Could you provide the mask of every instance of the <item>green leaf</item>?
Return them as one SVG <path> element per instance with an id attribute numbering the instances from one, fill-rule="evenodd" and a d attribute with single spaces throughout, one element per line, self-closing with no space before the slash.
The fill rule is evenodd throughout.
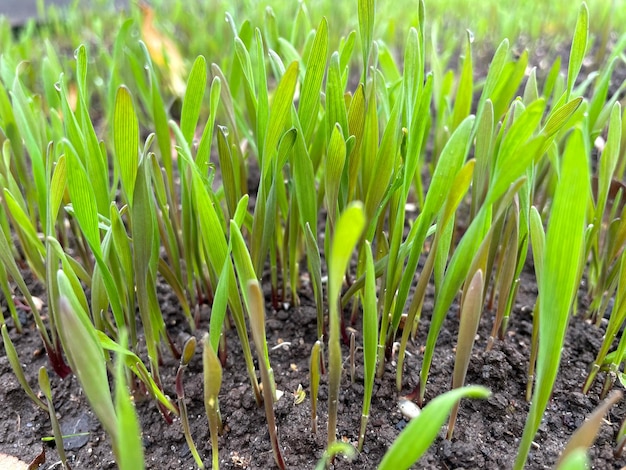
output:
<path id="1" fill-rule="evenodd" d="M 358 202 L 352 202 L 344 211 L 340 216 L 337 223 L 331 249 L 328 271 L 329 275 L 328 287 L 329 293 L 329 304 L 336 302 L 339 296 L 345 272 L 348 266 L 353 250 L 361 236 L 365 224 L 365 220 L 362 203 Z"/>
<path id="2" fill-rule="evenodd" d="M 218 348 L 227 306 L 228 302 L 229 284 L 229 272 L 232 268 L 230 257 L 227 256 L 222 269 L 215 292 L 213 303 L 211 307 L 210 328 L 209 326 L 210 340 L 210 344 L 214 351 L 217 352 Z"/>
<path id="3" fill-rule="evenodd" d="M 448 391 L 432 400 L 421 412 L 416 418 L 412 419 L 392 444 L 383 458 L 377 470 L 398 470 L 407 469 L 415 463 L 430 446 L 439 433 L 441 427 L 447 418 L 453 405 L 464 397 L 486 399 L 492 394 L 487 388 L 480 386 L 469 386 L 462 388 Z"/>
<path id="4" fill-rule="evenodd" d="M 509 40 L 505 38 L 499 45 L 494 54 L 490 63 L 485 82 L 479 103 L 479 108 L 478 117 L 482 114 L 483 107 L 487 99 L 493 99 L 493 93 L 497 85 L 500 81 L 500 78 L 509 54 Z"/>
<path id="5" fill-rule="evenodd" d="M 19 360 L 17 352 L 9 335 L 6 323 L 1 324 L 1 332 L 6 356 L 19 383 L 26 395 L 38 406 L 43 410 L 47 412 L 49 407 L 38 397 L 32 389 L 26 378 L 22 365 Z"/>
<path id="6" fill-rule="evenodd" d="M 210 114 L 205 126 L 202 136 L 199 143 L 196 155 L 196 164 L 201 173 L 206 174 L 210 163 L 211 148 L 215 121 L 219 103 L 220 102 L 221 84 L 221 80 L 216 76 L 211 83 L 210 92 Z"/>
<path id="7" fill-rule="evenodd" d="M 118 419 L 118 442 L 119 456 L 118 463 L 120 470 L 141 470 L 145 469 L 143 447 L 141 440 L 141 430 L 134 404 L 134 400 L 131 397 L 126 382 L 126 377 L 124 364 L 124 360 L 119 356 L 116 361 L 115 374 L 115 408 Z M 122 333 L 121 338 L 122 344 L 126 343 L 126 335 Z"/>
<path id="8" fill-rule="evenodd" d="M 336 438 L 337 407 L 342 365 L 340 341 L 340 313 L 338 309 L 340 302 L 341 285 L 355 246 L 359 240 L 365 226 L 365 216 L 362 203 L 353 201 L 340 216 L 336 226 L 328 263 L 328 294 L 329 316 L 329 378 L 328 413 L 329 417 L 328 426 L 328 445 L 332 444 Z"/>
<path id="9" fill-rule="evenodd" d="M 56 220 L 65 192 L 66 188 L 67 180 L 66 157 L 62 154 L 57 160 L 52 177 L 50 185 L 50 194 L 49 199 L 51 220 Z"/>
<path id="10" fill-rule="evenodd" d="M 361 44 L 363 56 L 363 78 L 367 74 L 368 64 L 369 53 L 373 39 L 374 22 L 375 14 L 375 0 L 358 0 L 358 10 L 359 30 L 361 38 Z M 364 78 L 362 82 L 366 82 Z"/>
<path id="11" fill-rule="evenodd" d="M 188 80 L 181 112 L 181 130 L 187 143 L 191 146 L 192 144 L 206 87 L 207 79 L 207 70 L 206 59 L 202 56 L 198 56 L 194 62 Z"/>
<path id="12" fill-rule="evenodd" d="M 329 220 L 334 225 L 336 215 L 337 205 L 339 198 L 339 193 L 346 156 L 346 145 L 342 133 L 340 125 L 336 124 L 333 129 L 328 147 L 326 159 L 326 171 L 324 172 L 325 182 L 325 196 Z"/>
<path id="13" fill-rule="evenodd" d="M 232 218 L 239 199 L 239 190 L 235 173 L 233 158 L 228 140 L 228 130 L 224 127 L 218 126 L 217 136 L 218 140 L 218 154 L 222 179 L 223 190 L 227 205 L 228 213 Z"/>
<path id="14" fill-rule="evenodd" d="M 514 469 L 521 469 L 524 465 L 532 442 L 550 397 L 559 366 L 564 338 L 570 312 L 579 284 L 579 271 L 584 240 L 586 210 L 590 193 L 588 159 L 583 135 L 581 129 L 576 129 L 568 140 L 563 159 L 559 182 L 555 194 L 548 227 L 541 276 L 539 286 L 539 346 L 537 358 L 537 373 L 531 406 Z"/>
<path id="15" fill-rule="evenodd" d="M 567 83 L 567 97 L 569 97 L 579 73 L 586 52 L 588 39 L 589 27 L 589 13 L 588 8 L 585 2 L 583 2 L 580 8 L 569 57 Z"/>
<path id="16" fill-rule="evenodd" d="M 423 208 L 416 223 L 410 255 L 400 283 L 394 317 L 399 318 L 404 307 L 417 267 L 428 228 L 432 225 L 436 215 L 440 210 L 446 199 L 447 195 L 452 189 L 452 184 L 453 179 L 460 169 L 469 149 L 470 139 L 474 122 L 474 116 L 469 116 L 455 130 L 442 151 L 437 162 Z M 389 291 L 387 295 L 393 295 Z"/>
<path id="17" fill-rule="evenodd" d="M 306 65 L 306 72 L 301 90 L 298 108 L 298 114 L 305 136 L 305 141 L 309 140 L 312 133 L 320 105 L 320 92 L 323 79 L 326 68 L 328 49 L 328 26 L 326 18 L 323 17 L 317 29 L 308 59 Z"/>
<path id="18" fill-rule="evenodd" d="M 258 280 L 249 252 L 240 229 L 231 219 L 230 226 L 230 243 L 235 267 L 240 285 L 247 285 L 249 281 Z M 241 289 L 244 303 L 249 314 L 250 312 L 250 305 L 247 293 L 247 289 Z"/>
<path id="19" fill-rule="evenodd" d="M 326 86 L 326 111 L 325 115 L 327 134 L 327 138 L 330 138 L 330 135 L 333 131 L 333 127 L 338 123 L 343 134 L 345 140 L 348 136 L 348 119 L 341 77 L 341 71 L 339 67 L 339 56 L 336 51 L 331 55 Z"/>
<path id="20" fill-rule="evenodd" d="M 487 195 L 485 199 L 485 204 L 492 204 L 507 190 L 512 183 L 525 173 L 528 166 L 538 157 L 544 141 L 542 137 L 529 140 L 539 123 L 545 108 L 545 101 L 541 99 L 529 105 L 515 121 L 505 136 L 498 153 Z"/>
<path id="21" fill-rule="evenodd" d="M 102 252 L 98 224 L 98 215 L 96 203 L 96 199 L 93 188 L 87 176 L 85 168 L 79 158 L 74 148 L 69 141 L 65 141 L 66 153 L 68 160 L 67 164 L 68 174 L 68 187 L 74 214 L 85 237 L 95 255 L 102 257 Z"/>
<path id="22" fill-rule="evenodd" d="M 542 132 L 550 137 L 557 133 L 573 115 L 583 101 L 583 97 L 578 97 L 551 111 Z"/>
<path id="23" fill-rule="evenodd" d="M 122 186 L 130 205 L 133 206 L 134 187 L 138 169 L 139 133 L 138 122 L 130 92 L 125 86 L 121 86 L 118 90 L 115 102 L 114 120 L 113 124 L 114 130 L 114 143 L 116 160 L 119 166 Z"/>
<path id="24" fill-rule="evenodd" d="M 473 75 L 472 54 L 471 45 L 473 38 L 472 34 L 468 29 L 467 34 L 467 39 L 464 58 L 456 93 L 452 122 L 452 130 L 456 128 L 470 113 L 473 96 Z"/>
<path id="25" fill-rule="evenodd" d="M 364 364 L 364 394 L 362 410 L 361 426 L 359 436 L 359 451 L 362 447 L 366 432 L 366 425 L 368 420 L 376 368 L 377 347 L 378 333 L 378 323 L 376 289 L 375 270 L 371 245 L 367 240 L 365 243 L 365 254 L 366 258 L 365 267 L 365 273 L 366 277 L 365 281 L 363 299 L 363 342 Z"/>
<path id="26" fill-rule="evenodd" d="M 623 398 L 623 392 L 616 390 L 605 400 L 604 400 L 582 424 L 571 437 L 562 453 L 555 468 L 564 469 L 570 468 L 563 463 L 577 450 L 582 450 L 586 452 L 595 440 L 606 415 L 612 406 L 613 406 Z"/>
<path id="27" fill-rule="evenodd" d="M 161 403 L 169 410 L 175 414 L 177 413 L 176 409 L 169 399 L 165 396 L 149 373 L 146 367 L 140 358 L 130 350 L 114 341 L 101 331 L 96 331 L 97 338 L 102 348 L 108 351 L 112 351 L 124 358 L 126 367 L 132 371 L 144 384 L 149 394 Z"/>
<path id="28" fill-rule="evenodd" d="M 219 466 L 218 439 L 218 434 L 221 427 L 221 422 L 218 397 L 222 382 L 222 369 L 220 361 L 216 353 L 216 349 L 211 347 L 207 333 L 203 340 L 203 364 L 204 386 L 204 403 L 209 425 L 212 450 L 212 455 L 213 469 L 218 470 Z"/>
<path id="29" fill-rule="evenodd" d="M 575 449 L 563 460 L 557 468 L 557 470 L 587 470 L 592 467 L 589 458 L 585 449 Z"/>
<path id="30" fill-rule="evenodd" d="M 400 116 L 401 102 L 398 100 L 391 113 L 376 155 L 374 164 L 371 170 L 370 179 L 365 197 L 365 208 L 368 221 L 372 221 L 374 215 L 381 205 L 383 199 L 389 188 L 389 183 L 393 173 L 399 153 L 400 141 Z"/>
<path id="31" fill-rule="evenodd" d="M 94 412 L 113 441 L 115 446 L 118 441 L 118 421 L 111 395 L 103 351 L 97 339 L 94 326 L 90 326 L 88 315 L 75 300 L 69 280 L 62 271 L 57 271 L 58 282 L 61 295 L 59 309 L 59 323 L 64 326 L 58 329 L 65 353 L 74 373 L 78 379 Z"/>
<path id="32" fill-rule="evenodd" d="M 298 77 L 298 62 L 292 62 L 287 69 L 281 79 L 275 92 L 270 111 L 267 133 L 263 146 L 262 161 L 262 176 L 264 179 L 271 166 L 271 157 L 275 154 L 280 138 L 283 134 L 285 128 L 289 122 L 290 115 L 293 104 L 293 98 Z"/>

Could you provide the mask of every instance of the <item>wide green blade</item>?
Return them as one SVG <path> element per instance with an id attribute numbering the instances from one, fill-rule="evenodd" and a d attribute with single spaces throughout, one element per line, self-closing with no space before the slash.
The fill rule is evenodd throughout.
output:
<path id="1" fill-rule="evenodd" d="M 436 398 L 426 406 L 416 418 L 412 419 L 396 439 L 386 453 L 377 470 L 398 470 L 407 469 L 415 463 L 430 446 L 439 433 L 441 427 L 447 418 L 453 406 L 461 399 L 466 397 L 473 398 L 488 398 L 492 393 L 483 386 L 470 386 L 452 390 Z"/>

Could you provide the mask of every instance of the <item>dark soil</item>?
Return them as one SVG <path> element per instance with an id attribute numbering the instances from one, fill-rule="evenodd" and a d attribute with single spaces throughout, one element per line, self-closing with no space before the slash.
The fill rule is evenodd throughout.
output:
<path id="1" fill-rule="evenodd" d="M 523 273 L 521 286 L 507 337 L 487 353 L 485 347 L 493 319 L 493 313 L 485 310 L 465 383 L 485 385 L 493 391 L 492 397 L 486 401 L 466 400 L 462 403 L 453 440 L 444 440 L 445 427 L 416 468 L 432 469 L 511 468 L 528 411 L 525 395 L 532 319 L 530 315 L 537 291 L 530 268 Z M 311 348 L 316 339 L 316 315 L 308 285 L 303 287 L 301 307 L 267 312 L 267 339 L 277 387 L 285 393 L 275 406 L 280 441 L 288 468 L 312 469 L 325 448 L 327 387 L 324 376 L 320 392 L 319 430 L 316 436 L 311 433 L 308 365 Z M 528 461 L 529 469 L 552 468 L 569 437 L 598 404 L 601 385 L 597 382 L 588 396 L 580 392 L 588 367 L 600 345 L 603 331 L 578 317 L 572 320 L 563 353 L 562 365 L 553 395 Z M 268 469 L 274 467 L 264 411 L 255 404 L 235 332 L 228 333 L 228 357 L 225 369 L 220 402 L 225 431 L 220 440 L 220 457 L 222 468 Z M 42 438 L 51 435 L 50 419 L 25 396 L 4 354 L 0 359 L 0 406 L 5 410 L 0 426 L 0 451 L 30 461 L 45 448 L 47 457 L 43 469 L 61 468 L 53 445 L 42 443 Z M 75 378 L 61 380 L 53 376 L 53 399 L 65 433 L 89 432 L 88 436 L 66 440 L 66 449 L 73 469 L 115 469 L 110 442 L 90 410 Z M 352 463 L 339 458 L 334 465 L 338 469 L 373 469 L 406 423 L 398 408 L 394 365 L 387 364 L 384 377 L 375 383 L 371 415 L 363 451 Z M 196 468 L 178 422 L 168 426 L 153 403 L 137 397 L 137 410 L 141 420 L 147 469 L 190 469 Z M 426 395 L 427 401 L 449 389 L 458 329 L 457 307 L 453 307 L 444 324 L 438 343 Z M 356 382 L 350 383 L 347 361 L 340 395 L 338 435 L 344 441 L 357 444 L 363 391 L 362 355 L 357 353 Z M 206 463 L 210 463 L 209 433 L 202 397 L 202 364 L 199 352 L 189 365 L 185 378 L 185 387 L 194 439 Z M 611 469 L 626 466 L 626 458 L 613 459 L 615 437 L 626 411 L 626 403 L 622 402 L 611 410 L 589 455 L 594 469 Z M 28 322 L 22 335 L 10 330 L 31 385 L 37 390 L 37 370 L 48 361 L 41 351 L 41 342 L 32 322 Z M 420 348 L 425 342 L 432 302 L 432 296 L 426 302 L 417 340 L 408 347 L 412 355 L 406 362 L 404 395 L 416 386 L 421 361 Z M 160 293 L 162 309 L 173 337 L 188 330 L 174 295 L 164 289 Z M 174 380 L 178 362 L 166 353 L 161 371 L 166 393 L 175 397 Z M 293 394 L 300 384 L 307 391 L 307 400 L 296 405 Z M 202 327 L 197 336 L 206 330 L 208 308 L 202 312 Z"/>

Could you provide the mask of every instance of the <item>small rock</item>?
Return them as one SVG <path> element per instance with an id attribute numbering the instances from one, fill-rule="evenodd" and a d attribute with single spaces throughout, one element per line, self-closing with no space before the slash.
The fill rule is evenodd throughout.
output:
<path id="1" fill-rule="evenodd" d="M 78 416 L 66 417 L 61 423 L 61 432 L 63 436 L 71 436 L 63 439 L 63 443 L 65 450 L 73 451 L 81 448 L 86 445 L 89 440 L 93 424 L 91 418 L 86 413 L 82 413 Z"/>

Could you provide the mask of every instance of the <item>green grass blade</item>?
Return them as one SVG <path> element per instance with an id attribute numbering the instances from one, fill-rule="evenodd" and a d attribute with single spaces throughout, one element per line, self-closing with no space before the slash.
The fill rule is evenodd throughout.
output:
<path id="1" fill-rule="evenodd" d="M 393 109 L 386 127 L 376 155 L 374 164 L 371 170 L 370 179 L 365 197 L 365 210 L 369 222 L 373 221 L 375 213 L 382 205 L 383 198 L 388 194 L 389 186 L 394 170 L 399 153 L 401 135 L 400 134 L 400 118 L 401 102 L 399 99 Z"/>
<path id="2" fill-rule="evenodd" d="M 126 367 L 134 373 L 144 384 L 151 397 L 157 400 L 173 413 L 176 414 L 177 410 L 168 397 L 165 396 L 158 386 L 153 378 L 149 373 L 145 365 L 137 355 L 125 347 L 109 338 L 106 334 L 98 330 L 96 333 L 100 346 L 105 350 L 114 352 L 124 358 Z"/>
<path id="3" fill-rule="evenodd" d="M 339 64 L 339 54 L 335 51 L 331 56 L 328 71 L 326 87 L 326 110 L 325 115 L 327 135 L 329 139 L 334 127 L 338 123 L 343 134 L 343 138 L 347 138 L 348 126 L 348 119 L 344 96 L 344 90 L 341 78 L 341 72 Z"/>
<path id="4" fill-rule="evenodd" d="M 320 103 L 320 92 L 323 79 L 326 68 L 328 49 L 328 23 L 324 16 L 318 26 L 308 59 L 306 65 L 306 72 L 302 86 L 298 108 L 298 114 L 304 133 L 305 142 L 309 140 L 316 122 Z"/>
<path id="5" fill-rule="evenodd" d="M 226 310 L 228 302 L 229 284 L 229 271 L 232 270 L 232 265 L 228 266 L 231 262 L 230 257 L 227 256 L 225 260 L 224 267 L 222 268 L 218 283 L 215 291 L 213 303 L 211 307 L 210 327 L 209 328 L 210 338 L 209 338 L 211 347 L 217 352 L 219 344 L 223 324 L 226 314 Z"/>
<path id="6" fill-rule="evenodd" d="M 68 188 L 73 208 L 73 212 L 86 239 L 94 255 L 102 257 L 102 253 L 98 223 L 98 214 L 95 194 L 92 186 L 88 178 L 87 173 L 74 148 L 67 140 L 65 143 L 66 148 L 68 175 Z"/>
<path id="7" fill-rule="evenodd" d="M 454 107 L 452 119 L 452 131 L 470 114 L 473 96 L 473 76 L 472 53 L 471 45 L 473 40 L 472 32 L 467 31 L 467 38 L 465 50 L 465 55 L 457 88 Z"/>
<path id="8" fill-rule="evenodd" d="M 567 97 L 569 98 L 581 68 L 582 64 L 587 48 L 589 29 L 589 13 L 588 8 L 585 2 L 583 2 L 580 8 L 575 30 L 572 42 L 572 46 L 570 52 L 568 67 L 567 84 Z"/>
<path id="9" fill-rule="evenodd" d="M 181 130 L 186 141 L 191 147 L 195 133 L 204 94 L 206 89 L 207 77 L 207 68 L 206 59 L 202 56 L 198 56 L 194 62 L 188 80 L 181 112 Z"/>
<path id="10" fill-rule="evenodd" d="M 134 404 L 134 400 L 131 397 L 126 382 L 125 363 L 122 357 L 118 357 L 116 361 L 115 374 L 115 408 L 118 419 L 118 440 L 119 458 L 118 463 L 120 470 L 141 470 L 145 469 L 143 447 L 141 440 L 141 430 Z M 126 335 L 122 333 L 121 338 L 122 345 L 126 343 Z"/>
<path id="11" fill-rule="evenodd" d="M 293 103 L 293 98 L 298 77 L 298 62 L 292 62 L 287 68 L 278 85 L 275 91 L 270 111 L 266 137 L 263 145 L 262 170 L 262 176 L 264 179 L 271 167 L 271 157 L 275 154 L 280 138 L 283 134 L 289 120 Z"/>
<path id="12" fill-rule="evenodd" d="M 593 443 L 597 436 L 604 419 L 610 408 L 622 399 L 623 393 L 616 389 L 608 398 L 601 403 L 576 431 L 569 440 L 556 465 L 556 468 L 569 468 L 563 464 L 575 450 L 580 450 L 586 451 Z"/>
<path id="13" fill-rule="evenodd" d="M 553 387 L 560 361 L 562 347 L 570 310 L 578 287 L 578 274 L 581 260 L 576 254 L 582 253 L 584 238 L 586 209 L 590 193 L 588 164 L 585 144 L 582 132 L 577 128 L 569 139 L 564 153 L 559 182 L 556 191 L 547 232 L 541 279 L 539 286 L 539 328 L 540 334 L 537 361 L 537 376 L 531 406 L 514 469 L 523 468 L 534 436 L 539 426 Z"/>
<path id="14" fill-rule="evenodd" d="M 465 294 L 461 309 L 458 341 L 454 366 L 452 388 L 457 389 L 464 385 L 466 375 L 482 311 L 483 303 L 483 295 L 484 281 L 482 269 L 478 269 L 472 278 Z M 459 407 L 458 401 L 454 406 L 451 412 L 451 416 L 448 427 L 447 439 L 451 439 L 454 429 L 457 414 Z"/>
<path id="15" fill-rule="evenodd" d="M 6 323 L 1 325 L 1 332 L 6 356 L 13 371 L 21 387 L 26 394 L 38 407 L 47 412 L 48 408 L 46 404 L 34 392 L 27 380 L 22 365 L 19 360 L 18 354 L 9 335 Z"/>
<path id="16" fill-rule="evenodd" d="M 214 348 L 210 344 L 208 334 L 204 334 L 203 343 L 204 404 L 209 423 L 210 436 L 212 449 L 212 469 L 219 470 L 218 434 L 222 424 L 221 420 L 218 397 L 222 381 L 222 366 Z"/>
<path id="17" fill-rule="evenodd" d="M 359 451 L 362 449 L 366 431 L 366 426 L 368 421 L 376 367 L 378 328 L 377 302 L 376 293 L 375 271 L 372 251 L 370 243 L 365 241 L 365 253 L 366 257 L 365 268 L 366 277 L 365 282 L 363 298 L 363 341 L 364 363 L 364 395 L 358 446 Z"/>
<path id="18" fill-rule="evenodd" d="M 483 386 L 470 386 L 452 390 L 433 399 L 421 412 L 416 418 L 412 419 L 396 439 L 387 451 L 377 470 L 396 470 L 407 469 L 417 462 L 422 455 L 426 451 L 437 436 L 441 427 L 447 418 L 453 405 L 464 397 L 487 399 L 492 393 Z"/>
<path id="19" fill-rule="evenodd" d="M 139 129 L 138 122 L 130 92 L 125 86 L 121 86 L 118 90 L 116 97 L 113 124 L 115 155 L 119 168 L 122 185 L 123 190 L 130 205 L 133 206 L 133 201 L 134 187 L 138 169 L 139 133 Z"/>
<path id="20" fill-rule="evenodd" d="M 114 443 L 114 448 L 117 448 L 118 436 L 118 421 L 109 386 L 104 354 L 87 314 L 75 300 L 69 280 L 61 270 L 57 275 L 61 295 L 59 309 L 59 317 L 62 328 L 59 328 L 59 333 L 66 355 L 74 373 L 77 377 L 93 410 Z"/>
<path id="21" fill-rule="evenodd" d="M 324 172 L 325 184 L 325 196 L 328 213 L 329 222 L 333 227 L 335 222 L 338 205 L 340 186 L 346 158 L 346 145 L 342 134 L 342 130 L 340 124 L 335 124 L 332 131 L 326 158 L 326 171 Z"/>
<path id="22" fill-rule="evenodd" d="M 487 195 L 485 199 L 485 204 L 492 204 L 508 189 L 512 182 L 516 180 L 525 173 L 527 168 L 537 157 L 543 141 L 537 139 L 528 141 L 539 123 L 545 108 L 545 101 L 540 99 L 526 108 L 520 116 L 516 119 L 504 138 L 498 153 Z"/>
<path id="23" fill-rule="evenodd" d="M 447 195 L 451 189 L 451 182 L 460 169 L 469 149 L 470 139 L 474 122 L 474 117 L 470 116 L 455 130 L 441 153 L 434 171 L 423 209 L 416 223 L 416 231 L 408 261 L 400 283 L 394 316 L 399 319 L 407 299 L 410 287 L 413 280 L 427 231 L 444 203 Z M 386 295 L 393 295 L 389 291 Z"/>
<path id="24" fill-rule="evenodd" d="M 358 0 L 358 11 L 359 29 L 361 40 L 361 46 L 363 61 L 363 82 L 364 84 L 368 68 L 369 53 L 372 45 L 374 28 L 375 8 L 376 0 Z"/>
<path id="25" fill-rule="evenodd" d="M 338 399 L 342 368 L 340 337 L 340 296 L 342 283 L 355 246 L 359 240 L 365 226 L 365 216 L 362 203 L 354 202 L 348 206 L 340 216 L 335 229 L 328 265 L 329 343 L 328 341 L 329 359 L 328 428 L 328 443 L 329 447 L 336 439 L 336 431 Z"/>

